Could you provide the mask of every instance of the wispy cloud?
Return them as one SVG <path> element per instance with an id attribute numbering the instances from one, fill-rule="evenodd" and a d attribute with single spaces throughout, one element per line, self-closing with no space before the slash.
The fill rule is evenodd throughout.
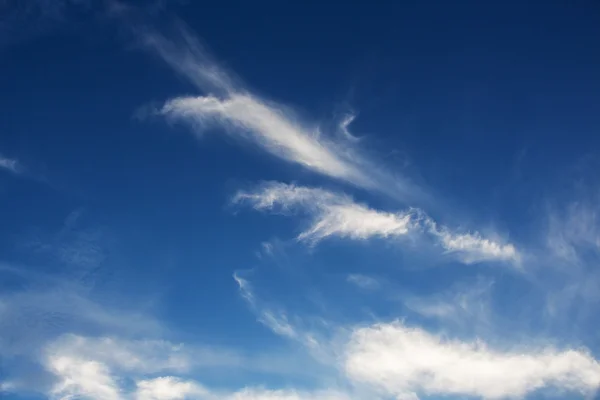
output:
<path id="1" fill-rule="evenodd" d="M 0 169 L 3 169 L 16 174 L 21 172 L 22 168 L 17 160 L 5 157 L 0 154 Z"/>
<path id="2" fill-rule="evenodd" d="M 156 112 L 170 119 L 188 122 L 198 133 L 202 133 L 210 125 L 220 126 L 228 134 L 257 147 L 280 159 L 296 164 L 320 174 L 350 183 L 359 187 L 380 191 L 396 197 L 413 200 L 424 196 L 423 190 L 400 175 L 393 176 L 382 168 L 369 160 L 357 146 L 357 140 L 347 129 L 354 117 L 348 115 L 342 122 L 338 130 L 343 134 L 322 132 L 319 124 L 302 121 L 291 108 L 264 99 L 252 92 L 217 63 L 198 39 L 180 25 L 176 41 L 171 41 L 151 30 L 138 27 L 136 32 L 146 46 L 161 57 L 170 66 L 197 86 L 204 94 L 200 96 L 177 97 L 168 101 Z"/>
<path id="3" fill-rule="evenodd" d="M 369 290 L 374 290 L 380 288 L 380 282 L 375 278 L 368 276 L 360 274 L 349 274 L 346 279 L 349 283 L 353 284 L 362 289 Z"/>
<path id="4" fill-rule="evenodd" d="M 494 281 L 480 277 L 478 279 L 462 281 L 454 285 L 447 290 L 427 296 L 404 296 L 402 300 L 406 307 L 424 317 L 437 319 L 456 327 L 473 332 L 478 332 L 480 327 L 489 328 L 493 314 L 490 303 Z"/>
<path id="5" fill-rule="evenodd" d="M 478 232 L 470 233 L 458 233 L 437 224 L 422 211 L 414 208 L 398 212 L 387 212 L 373 209 L 363 204 L 356 203 L 351 197 L 318 188 L 312 188 L 273 182 L 268 182 L 251 191 L 240 191 L 233 197 L 233 203 L 247 203 L 258 210 L 268 210 L 284 214 L 297 213 L 308 214 L 312 219 L 309 227 L 298 236 L 299 240 L 315 244 L 329 237 L 336 237 L 363 240 L 374 238 L 399 239 L 404 237 L 424 234 L 434 239 L 434 243 L 442 247 L 445 253 L 451 254 L 464 263 L 468 264 L 485 261 L 505 261 L 517 264 L 521 257 L 513 244 L 500 242 L 482 237 Z"/>
<path id="6" fill-rule="evenodd" d="M 344 366 L 349 378 L 370 384 L 399 399 L 416 399 L 419 393 L 445 395 L 474 396 L 487 399 L 521 398 L 537 390 L 547 388 L 563 391 L 590 394 L 600 386 L 600 364 L 588 353 L 582 350 L 558 350 L 551 348 L 543 348 L 538 350 L 516 349 L 512 351 L 493 350 L 481 342 L 460 342 L 433 335 L 419 328 L 411 328 L 397 322 L 355 329 L 347 346 Z"/>

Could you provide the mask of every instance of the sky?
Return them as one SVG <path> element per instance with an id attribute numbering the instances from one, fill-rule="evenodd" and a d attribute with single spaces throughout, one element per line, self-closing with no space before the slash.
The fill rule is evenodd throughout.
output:
<path id="1" fill-rule="evenodd" d="M 0 0 L 0 399 L 13 400 L 313 400 L 600 399 L 600 100 L 600 5 L 594 1 L 466 1 L 330 2 Z"/>

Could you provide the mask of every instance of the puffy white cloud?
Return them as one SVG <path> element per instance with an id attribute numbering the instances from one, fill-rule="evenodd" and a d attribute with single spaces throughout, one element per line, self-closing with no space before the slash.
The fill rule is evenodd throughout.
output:
<path id="1" fill-rule="evenodd" d="M 49 392 L 50 397 L 54 399 L 68 400 L 74 398 L 80 398 L 94 400 L 118 400 L 123 399 L 119 386 L 115 378 L 111 374 L 110 369 L 104 364 L 94 360 L 90 360 L 64 355 L 51 355 L 45 364 L 49 371 L 55 374 L 58 380 Z"/>
<path id="2" fill-rule="evenodd" d="M 444 227 L 440 227 L 422 211 L 417 209 L 410 209 L 400 212 L 387 212 L 373 209 L 355 202 L 351 197 L 316 188 L 312 188 L 273 182 L 269 182 L 252 191 L 237 193 L 233 200 L 234 203 L 248 203 L 258 210 L 268 210 L 283 213 L 303 212 L 312 217 L 311 225 L 298 236 L 298 240 L 304 240 L 313 244 L 330 237 L 337 237 L 364 240 L 375 237 L 384 238 L 400 238 L 412 234 L 427 234 L 448 253 L 467 264 L 484 261 L 505 261 L 517 264 L 520 259 L 520 254 L 512 244 L 506 244 L 483 237 L 478 233 L 455 233 Z"/>
<path id="3" fill-rule="evenodd" d="M 473 396 L 488 399 L 520 398 L 536 390 L 545 388 L 590 394 L 600 386 L 600 364 L 587 352 L 580 350 L 559 350 L 548 348 L 536 350 L 503 352 L 489 348 L 482 342 L 464 342 L 449 340 L 417 328 L 411 328 L 396 322 L 355 329 L 346 350 L 344 366 L 349 378 L 373 385 L 383 392 L 401 398 L 413 398 L 421 393 L 426 394 Z"/>
<path id="4" fill-rule="evenodd" d="M 67 335 L 49 346 L 42 361 L 42 365 L 55 377 L 54 382 L 46 393 L 50 398 L 64 400 L 79 398 L 90 400 L 241 400 L 294 400 L 298 399 L 335 400 L 350 399 L 344 392 L 333 390 L 298 391 L 294 389 L 274 390 L 251 386 L 235 389 L 208 388 L 199 382 L 178 376 L 155 376 L 161 372 L 188 372 L 188 362 L 183 362 L 177 357 L 186 358 L 179 352 L 184 348 L 171 346 L 168 342 L 152 341 L 135 341 L 119 339 L 89 338 L 73 335 Z M 187 356 L 194 358 L 198 356 L 192 349 Z M 7 391 L 12 388 L 6 385 Z"/>

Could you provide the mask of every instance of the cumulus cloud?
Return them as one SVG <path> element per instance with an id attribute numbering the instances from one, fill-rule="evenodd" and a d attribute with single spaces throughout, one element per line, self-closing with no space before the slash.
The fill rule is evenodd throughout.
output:
<path id="1" fill-rule="evenodd" d="M 60 355 L 56 355 L 49 358 L 45 367 L 57 377 L 57 381 L 49 391 L 50 398 L 64 400 L 74 398 L 117 400 L 122 399 L 121 391 L 116 381 L 108 367 L 104 364 L 96 361 L 83 359 L 78 357 L 72 357 Z"/>
<path id="2" fill-rule="evenodd" d="M 499 351 L 490 348 L 481 342 L 460 342 L 433 335 L 419 328 L 411 328 L 397 322 L 358 328 L 353 332 L 345 354 L 344 368 L 351 379 L 373 385 L 383 392 L 401 398 L 416 398 L 417 394 L 474 396 L 487 399 L 521 398 L 534 391 L 551 387 L 555 390 L 590 394 L 600 386 L 600 364 L 588 353 L 582 350 L 558 350 L 551 348 L 532 350 Z"/>
<path id="3" fill-rule="evenodd" d="M 177 41 L 171 41 L 150 30 L 138 29 L 138 35 L 147 47 L 157 54 L 176 71 L 188 79 L 206 94 L 201 96 L 188 96 L 171 99 L 158 109 L 156 113 L 170 119 L 189 123 L 197 132 L 202 133 L 208 126 L 219 126 L 228 134 L 246 143 L 257 147 L 278 158 L 323 175 L 347 182 L 359 187 L 377 190 L 406 200 L 424 196 L 421 189 L 404 177 L 391 175 L 369 160 L 356 145 L 358 140 L 347 130 L 354 117 L 349 115 L 340 124 L 339 135 L 322 133 L 318 124 L 303 122 L 290 108 L 262 98 L 249 90 L 215 61 L 195 37 L 184 28 L 180 27 Z"/>
<path id="4" fill-rule="evenodd" d="M 520 255 L 513 244 L 506 244 L 483 237 L 478 233 L 461 233 L 453 232 L 447 227 L 440 227 L 422 211 L 414 208 L 399 212 L 387 212 L 373 209 L 364 204 L 356 203 L 350 196 L 339 194 L 318 188 L 312 188 L 273 182 L 268 182 L 254 190 L 238 192 L 233 199 L 233 203 L 247 203 L 258 210 L 267 210 L 286 214 L 302 212 L 309 215 L 312 219 L 309 227 L 298 236 L 299 240 L 315 244 L 327 238 L 336 237 L 363 240 L 374 238 L 397 239 L 411 235 L 419 235 L 424 234 L 433 239 L 435 243 L 443 248 L 445 253 L 451 254 L 466 264 L 485 261 L 507 261 L 513 263 L 519 263 Z"/>
<path id="5" fill-rule="evenodd" d="M 293 389 L 280 390 L 249 386 L 238 389 L 209 388 L 199 382 L 173 375 L 149 377 L 142 377 L 162 371 L 171 371 L 179 369 L 180 365 L 174 365 L 170 357 L 156 357 L 156 347 L 162 354 L 165 343 L 125 341 L 121 340 L 92 339 L 68 334 L 66 339 L 53 344 L 46 353 L 43 362 L 44 367 L 55 376 L 55 380 L 46 393 L 51 399 L 64 400 L 74 398 L 80 398 L 92 400 L 183 400 L 187 399 L 206 400 L 299 400 L 307 399 L 330 400 L 350 399 L 344 392 L 331 389 L 308 391 L 300 391 Z"/>

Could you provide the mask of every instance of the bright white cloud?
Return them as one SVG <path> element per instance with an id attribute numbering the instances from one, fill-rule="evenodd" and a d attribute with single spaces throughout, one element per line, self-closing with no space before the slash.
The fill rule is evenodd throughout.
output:
<path id="1" fill-rule="evenodd" d="M 520 255 L 514 245 L 509 243 L 505 244 L 482 237 L 480 233 L 452 233 L 447 228 L 437 229 L 435 223 L 429 220 L 429 232 L 438 238 L 441 246 L 449 253 L 456 254 L 461 261 L 468 264 L 492 260 L 508 261 L 517 264 L 520 262 Z"/>
<path id="2" fill-rule="evenodd" d="M 490 349 L 484 343 L 452 341 L 417 328 L 410 328 L 397 322 L 360 328 L 354 331 L 346 350 L 344 367 L 349 377 L 357 381 L 373 385 L 383 392 L 402 398 L 412 398 L 421 393 L 426 394 L 472 396 L 489 399 L 520 398 L 536 390 L 546 388 L 590 394 L 600 386 L 600 364 L 586 352 L 578 350 L 559 351 L 551 348 L 532 351 L 518 351 L 506 352 Z"/>
<path id="3" fill-rule="evenodd" d="M 454 233 L 445 227 L 438 228 L 437 224 L 423 212 L 417 209 L 412 209 L 395 213 L 376 210 L 355 202 L 351 197 L 316 188 L 310 188 L 273 182 L 262 185 L 254 191 L 240 192 L 233 199 L 234 203 L 248 203 L 258 210 L 269 210 L 282 213 L 304 212 L 312 217 L 311 225 L 298 236 L 298 240 L 304 240 L 313 244 L 330 237 L 337 237 L 364 240 L 376 237 L 383 238 L 401 238 L 411 234 L 427 234 L 447 252 L 467 264 L 484 261 L 506 261 L 518 264 L 520 256 L 513 244 L 505 244 L 482 237 L 479 233 Z"/>
<path id="4" fill-rule="evenodd" d="M 116 380 L 111 374 L 110 370 L 105 364 L 96 361 L 63 355 L 53 355 L 48 358 L 46 366 L 57 378 L 57 381 L 51 389 L 49 394 L 52 399 L 66 400 L 76 398 L 80 398 L 92 400 L 118 400 L 122 399 L 121 392 Z"/>
<path id="5" fill-rule="evenodd" d="M 184 400 L 191 397 L 205 399 L 213 398 L 207 389 L 195 382 L 183 380 L 176 377 L 163 377 L 147 380 L 137 381 L 137 390 L 135 396 L 136 400 Z"/>
<path id="6" fill-rule="evenodd" d="M 345 237 L 353 239 L 365 239 L 375 236 L 386 238 L 406 235 L 411 227 L 411 216 L 407 213 L 386 213 L 371 209 L 364 205 L 355 203 L 349 196 L 339 195 L 325 190 L 271 182 L 263 185 L 258 190 L 251 192 L 240 192 L 233 198 L 234 203 L 249 202 L 256 210 L 272 210 L 284 212 L 297 211 L 307 212 L 312 215 L 313 219 L 310 227 L 299 235 L 298 239 L 315 243 L 332 236 Z"/>
<path id="7" fill-rule="evenodd" d="M 357 146 L 357 140 L 347 129 L 355 116 L 349 115 L 343 119 L 337 132 L 323 133 L 318 124 L 302 122 L 290 108 L 264 99 L 250 91 L 222 67 L 216 63 L 196 38 L 184 28 L 180 27 L 177 42 L 170 41 L 155 32 L 139 29 L 137 33 L 149 49 L 156 53 L 170 66 L 197 86 L 206 95 L 173 98 L 167 102 L 156 112 L 170 119 L 188 122 L 199 133 L 211 124 L 221 126 L 230 135 L 267 152 L 276 157 L 323 175 L 350 183 L 359 187 L 376 190 L 398 198 L 413 199 L 426 197 L 420 188 L 397 174 L 393 176 L 375 163 L 370 161 Z"/>

